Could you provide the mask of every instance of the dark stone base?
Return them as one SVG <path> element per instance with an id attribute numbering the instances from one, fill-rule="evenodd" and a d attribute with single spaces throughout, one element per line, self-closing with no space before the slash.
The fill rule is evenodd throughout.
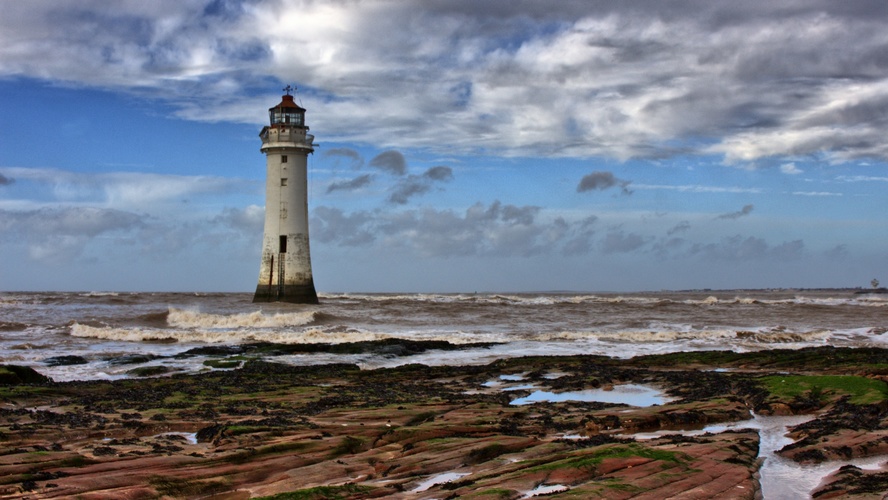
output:
<path id="1" fill-rule="evenodd" d="M 277 286 L 257 285 L 252 303 L 263 302 L 282 302 L 304 304 L 318 304 L 319 302 L 313 281 L 306 285 L 285 285 L 281 291 Z"/>

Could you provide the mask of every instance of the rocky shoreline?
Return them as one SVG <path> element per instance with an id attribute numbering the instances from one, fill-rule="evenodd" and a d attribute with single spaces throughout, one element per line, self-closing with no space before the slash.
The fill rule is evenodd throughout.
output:
<path id="1" fill-rule="evenodd" d="M 0 495 L 4 498 L 322 498 L 458 498 L 514 499 L 545 495 L 590 498 L 761 498 L 758 431 L 749 428 L 687 436 L 682 431 L 764 415 L 812 415 L 813 419 L 790 429 L 794 442 L 778 453 L 800 464 L 888 455 L 888 350 L 824 348 L 773 350 L 755 353 L 703 352 L 647 356 L 624 360 L 598 356 L 534 357 L 501 360 L 486 366 L 430 367 L 417 364 L 371 371 L 344 364 L 297 367 L 268 362 L 272 357 L 245 357 L 242 347 L 219 353 L 217 367 L 204 373 L 111 381 L 53 382 L 26 367 L 0 366 Z M 811 493 L 817 498 L 883 499 L 888 491 L 888 463 L 877 471 L 844 466 Z M 440 346 L 387 344 L 360 347 L 387 350 L 398 356 Z M 657 404 L 637 403 L 628 389 L 640 388 L 659 391 Z M 571 400 L 570 394 L 588 395 L 596 391 L 614 396 L 617 402 Z M 648 439 L 635 439 L 636 432 L 669 431 Z M 541 394 L 552 394 L 554 401 L 532 400 Z M 528 396 L 533 402 L 512 404 Z"/>

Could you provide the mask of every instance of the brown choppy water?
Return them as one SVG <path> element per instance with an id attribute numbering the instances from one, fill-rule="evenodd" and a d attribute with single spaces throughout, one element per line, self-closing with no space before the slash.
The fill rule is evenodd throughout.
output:
<path id="1" fill-rule="evenodd" d="M 504 357 L 531 355 L 601 354 L 618 357 L 689 350 L 751 350 L 828 345 L 857 347 L 888 346 L 888 295 L 856 294 L 850 290 L 762 291 L 672 292 L 620 294 L 566 293 L 502 294 L 321 294 L 321 305 L 251 304 L 251 294 L 124 293 L 0 293 L 0 362 L 31 365 L 59 380 L 123 377 L 146 354 L 155 357 L 142 363 L 186 371 L 205 369 L 203 356 L 176 357 L 194 347 L 262 342 L 286 344 L 331 344 L 392 339 L 446 341 L 454 344 L 493 343 L 497 345 L 451 351 L 428 350 L 409 357 L 374 353 L 352 354 L 315 353 L 276 357 L 277 362 L 314 364 L 343 361 L 373 367 L 415 362 L 431 364 L 478 364 Z M 61 356 L 78 356 L 79 364 L 46 363 Z"/>

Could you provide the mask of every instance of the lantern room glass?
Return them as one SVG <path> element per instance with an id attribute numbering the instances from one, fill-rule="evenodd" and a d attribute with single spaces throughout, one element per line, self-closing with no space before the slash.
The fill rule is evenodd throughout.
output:
<path id="1" fill-rule="evenodd" d="M 297 126 L 303 126 L 304 113 L 299 110 L 291 108 L 275 108 L 270 111 L 270 120 L 272 125 L 279 124 L 283 124 Z"/>

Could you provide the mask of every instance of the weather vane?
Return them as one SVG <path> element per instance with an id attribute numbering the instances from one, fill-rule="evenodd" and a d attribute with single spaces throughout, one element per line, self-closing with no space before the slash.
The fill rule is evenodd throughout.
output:
<path id="1" fill-rule="evenodd" d="M 290 87 L 292 86 L 288 84 L 283 90 L 286 92 L 286 95 L 290 95 L 290 92 L 296 90 L 296 87 Z"/>

